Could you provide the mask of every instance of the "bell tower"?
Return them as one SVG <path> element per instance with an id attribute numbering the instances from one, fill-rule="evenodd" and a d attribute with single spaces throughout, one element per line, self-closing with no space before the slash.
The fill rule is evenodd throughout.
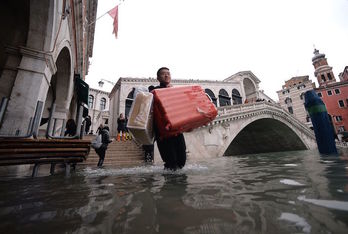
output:
<path id="1" fill-rule="evenodd" d="M 319 87 L 324 86 L 325 86 L 328 84 L 336 82 L 335 76 L 334 75 L 332 71 L 332 67 L 329 66 L 325 57 L 325 54 L 323 54 L 319 53 L 319 50 L 315 49 L 314 50 L 314 56 L 312 59 L 312 63 L 315 69 L 314 74 L 317 79 L 318 83 L 319 83 Z"/>

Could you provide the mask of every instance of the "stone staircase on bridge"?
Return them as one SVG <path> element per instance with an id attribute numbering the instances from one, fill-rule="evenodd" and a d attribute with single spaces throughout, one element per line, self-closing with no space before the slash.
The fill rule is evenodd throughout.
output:
<path id="1" fill-rule="evenodd" d="M 107 167 L 118 167 L 139 166 L 144 165 L 144 153 L 142 147 L 137 145 L 133 140 L 122 141 L 118 141 L 114 140 L 113 142 L 108 145 L 108 147 L 103 165 Z M 79 165 L 92 166 L 97 166 L 99 159 L 98 155 L 92 147 L 88 156 L 87 160 Z M 86 136 L 88 140 L 88 138 L 92 140 L 96 136 Z"/>

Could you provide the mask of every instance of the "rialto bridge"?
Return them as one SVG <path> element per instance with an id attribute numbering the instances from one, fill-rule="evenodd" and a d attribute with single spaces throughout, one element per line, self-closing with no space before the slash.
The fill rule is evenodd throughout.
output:
<path id="1" fill-rule="evenodd" d="M 200 85 L 210 97 L 218 109 L 218 115 L 216 119 L 207 125 L 185 134 L 186 145 L 189 159 L 195 157 L 202 158 L 267 152 L 290 151 L 294 150 L 315 149 L 316 145 L 314 133 L 304 124 L 298 120 L 288 112 L 283 109 L 264 93 L 259 87 L 260 80 L 250 71 L 241 71 L 221 81 L 182 79 L 172 79 L 173 86 Z M 146 88 L 151 85 L 158 85 L 158 81 L 153 78 L 120 78 L 112 90 L 109 96 L 110 100 L 110 115 L 108 123 L 111 130 L 111 135 L 115 136 L 117 127 L 116 120 L 120 113 L 128 113 L 132 103 L 134 88 Z M 155 146 L 155 161 L 161 161 L 157 148 Z M 259 100 L 264 100 L 266 101 L 256 102 Z"/>
<path id="2" fill-rule="evenodd" d="M 314 149 L 317 148 L 314 133 L 308 127 L 279 106 L 279 105 L 264 101 L 238 105 L 219 107 L 216 119 L 207 125 L 185 134 L 184 133 L 188 152 L 188 158 L 205 158 L 258 153 Z M 159 154 L 155 150 L 155 161 L 159 160 Z"/>
<path id="3" fill-rule="evenodd" d="M 210 97 L 215 106 L 219 107 L 223 107 L 239 105 L 246 102 L 253 102 L 260 98 L 274 103 L 276 103 L 261 90 L 259 90 L 259 84 L 261 81 L 250 71 L 241 71 L 223 80 L 204 80 L 182 79 L 172 79 L 173 86 L 200 85 Z M 116 84 L 110 93 L 109 97 L 110 117 L 108 123 L 111 130 L 111 135 L 116 135 L 117 133 L 116 129 L 117 117 L 123 112 L 127 117 L 133 101 L 133 93 L 135 88 L 143 88 L 147 89 L 150 85 L 158 86 L 158 81 L 154 78 L 125 78 L 119 78 Z M 90 95 L 90 99 L 92 100 L 96 97 Z"/>

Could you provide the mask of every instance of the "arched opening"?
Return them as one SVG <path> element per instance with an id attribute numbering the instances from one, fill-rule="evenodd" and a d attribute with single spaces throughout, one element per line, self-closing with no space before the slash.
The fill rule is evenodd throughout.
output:
<path id="1" fill-rule="evenodd" d="M 220 107 L 222 106 L 226 106 L 231 105 L 231 99 L 228 94 L 226 90 L 224 89 L 220 89 L 219 94 L 219 101 Z"/>
<path id="2" fill-rule="evenodd" d="M 232 97 L 233 105 L 235 105 L 242 104 L 242 98 L 238 90 L 237 89 L 233 89 L 232 92 Z"/>
<path id="3" fill-rule="evenodd" d="M 61 51 L 57 58 L 56 62 L 57 72 L 52 76 L 49 88 L 46 97 L 45 104 L 42 116 L 41 125 L 44 125 L 40 129 L 42 133 L 46 128 L 45 122 L 47 123 L 51 110 L 53 104 L 56 104 L 55 112 L 55 116 L 59 116 L 60 122 L 60 126 L 63 122 L 63 118 L 64 119 L 70 118 L 75 119 L 74 117 L 76 113 L 76 105 L 74 102 L 70 107 L 69 92 L 70 84 L 70 80 L 72 76 L 71 71 L 71 60 L 69 51 L 65 46 Z"/>
<path id="4" fill-rule="evenodd" d="M 129 95 L 128 93 L 125 104 L 125 115 L 128 119 L 129 114 L 133 101 L 133 97 L 135 88 L 134 87 L 130 93 L 129 91 Z"/>
<path id="5" fill-rule="evenodd" d="M 71 65 L 71 59 L 70 54 L 68 48 L 64 47 L 61 51 L 56 61 L 57 71 L 55 75 L 57 80 L 56 83 L 56 93 L 59 94 L 56 99 L 56 102 L 57 108 L 65 108 L 69 107 L 70 102 L 69 104 L 68 96 L 70 84 L 70 79 L 72 78 Z"/>
<path id="6" fill-rule="evenodd" d="M 250 101 L 255 100 L 259 97 L 257 97 L 256 88 L 254 84 L 253 81 L 248 78 L 244 78 L 243 83 L 245 93 L 246 97 L 246 99 Z"/>
<path id="7" fill-rule="evenodd" d="M 240 155 L 249 154 L 253 154 L 271 152 L 291 151 L 296 150 L 305 150 L 306 146 L 294 131 L 289 127 L 285 124 L 280 121 L 273 119 L 265 118 L 267 119 L 260 119 L 253 122 L 248 125 L 243 129 L 238 134 L 233 140 L 225 152 L 224 156 Z"/>
<path id="8" fill-rule="evenodd" d="M 214 94 L 212 90 L 208 89 L 205 89 L 205 93 L 208 94 L 215 106 L 217 106 L 217 99 Z"/>

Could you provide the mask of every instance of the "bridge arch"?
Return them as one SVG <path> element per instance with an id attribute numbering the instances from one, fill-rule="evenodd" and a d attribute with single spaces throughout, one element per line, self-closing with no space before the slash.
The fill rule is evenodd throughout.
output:
<path id="1" fill-rule="evenodd" d="M 189 133 L 185 133 L 186 144 L 189 152 L 189 157 L 208 158 L 215 157 L 219 157 L 230 154 L 231 155 L 266 152 L 285 151 L 312 149 L 317 149 L 314 133 L 308 127 L 278 105 L 266 102 L 256 102 L 258 103 L 221 107 L 218 108 L 218 116 L 208 125 L 197 129 Z"/>
<path id="2" fill-rule="evenodd" d="M 293 129 L 283 122 L 279 120 L 271 118 L 260 118 L 247 124 L 234 138 L 225 151 L 223 155 L 227 156 L 249 154 L 259 153 L 274 152 L 286 151 L 299 150 L 303 150 L 307 149 L 306 145 L 302 141 Z"/>

